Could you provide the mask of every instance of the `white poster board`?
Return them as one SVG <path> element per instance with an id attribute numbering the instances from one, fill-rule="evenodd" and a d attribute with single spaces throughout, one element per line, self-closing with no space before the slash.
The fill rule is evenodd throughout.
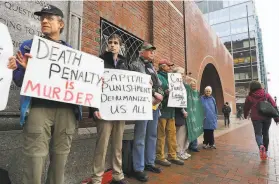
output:
<path id="1" fill-rule="evenodd" d="M 1 93 L 0 102 L 0 111 L 4 110 L 6 107 L 8 100 L 11 82 L 12 80 L 12 70 L 7 68 L 8 60 L 9 57 L 13 56 L 13 46 L 11 37 L 9 32 L 7 26 L 2 23 L 0 23 L 0 70 L 0 95 Z"/>
<path id="2" fill-rule="evenodd" d="M 168 105 L 168 107 L 175 107 L 186 108 L 187 106 L 187 92 L 183 83 L 183 81 L 182 77 L 180 73 L 168 73 L 169 92 Z"/>
<path id="3" fill-rule="evenodd" d="M 35 36 L 33 40 L 31 51 L 32 59 L 29 59 L 21 91 L 21 95 L 34 97 L 67 103 L 99 108 L 100 106 L 102 79 L 104 68 L 104 64 L 103 60 L 97 57 L 68 47 L 45 39 L 40 37 Z"/>
<path id="4" fill-rule="evenodd" d="M 136 72 L 130 71 L 111 69 L 105 69 L 104 76 L 104 81 L 103 92 L 101 98 L 101 105 L 100 112 L 102 119 L 107 120 L 153 120 L 152 101 L 152 87 L 150 83 L 151 77 L 148 75 Z"/>

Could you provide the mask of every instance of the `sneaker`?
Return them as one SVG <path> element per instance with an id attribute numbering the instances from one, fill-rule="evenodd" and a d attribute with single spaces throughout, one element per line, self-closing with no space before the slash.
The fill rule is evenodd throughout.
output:
<path id="1" fill-rule="evenodd" d="M 165 160 L 155 160 L 155 163 L 159 165 L 165 166 L 169 167 L 167 166 L 171 166 L 171 164 L 168 160 L 164 159 Z"/>
<path id="2" fill-rule="evenodd" d="M 161 173 L 161 169 L 158 167 L 156 167 L 152 165 L 145 165 L 145 170 L 148 171 L 155 173 Z"/>
<path id="3" fill-rule="evenodd" d="M 170 162 L 177 165 L 184 165 L 184 161 L 177 158 L 175 159 L 169 159 Z"/>
<path id="4" fill-rule="evenodd" d="M 123 179 L 119 181 L 113 180 L 112 181 L 110 184 L 129 184 L 129 182 L 124 179 Z"/>
<path id="5" fill-rule="evenodd" d="M 207 149 L 208 147 L 208 145 L 204 144 L 203 147 L 203 149 Z"/>
<path id="6" fill-rule="evenodd" d="M 177 157 L 181 160 L 187 160 L 188 158 L 188 156 L 184 153 L 177 153 Z"/>
<path id="7" fill-rule="evenodd" d="M 266 159 L 266 153 L 265 148 L 262 144 L 260 147 L 260 157 L 262 160 Z"/>
<path id="8" fill-rule="evenodd" d="M 216 145 L 211 145 L 210 148 L 214 149 L 218 149 L 216 147 Z"/>
<path id="9" fill-rule="evenodd" d="M 134 175 L 133 175 L 135 179 L 137 179 L 139 181 L 143 182 L 147 182 L 148 181 L 148 177 L 146 173 L 142 171 L 140 172 L 134 172 Z"/>
<path id="10" fill-rule="evenodd" d="M 186 152 L 184 154 L 189 158 L 192 156 Z"/>

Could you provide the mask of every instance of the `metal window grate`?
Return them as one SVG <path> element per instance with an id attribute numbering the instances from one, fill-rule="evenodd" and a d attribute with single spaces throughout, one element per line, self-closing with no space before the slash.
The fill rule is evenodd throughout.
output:
<path id="1" fill-rule="evenodd" d="M 110 23 L 105 20 L 102 19 L 101 22 L 101 38 L 100 42 L 101 46 L 100 50 L 100 54 L 104 52 L 105 52 L 106 49 L 108 45 L 108 38 L 113 34 L 118 34 L 121 38 L 123 42 L 123 46 L 122 44 L 120 51 L 120 54 L 126 57 L 128 63 L 130 63 L 135 60 L 138 56 L 138 52 L 140 48 L 143 43 L 143 40 L 140 39 L 130 33 L 127 32 Z"/>

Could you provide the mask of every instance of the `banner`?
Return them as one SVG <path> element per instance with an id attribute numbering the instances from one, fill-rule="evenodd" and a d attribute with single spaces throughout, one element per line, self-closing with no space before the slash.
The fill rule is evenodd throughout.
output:
<path id="1" fill-rule="evenodd" d="M 32 59 L 29 59 L 21 91 L 21 95 L 29 96 L 39 98 L 68 103 L 99 108 L 100 106 L 102 79 L 104 68 L 104 64 L 103 60 L 97 57 L 68 47 L 34 35 L 31 51 Z"/>
<path id="2" fill-rule="evenodd" d="M 101 106 L 100 111 L 101 117 L 105 120 L 153 120 L 152 101 L 152 88 L 150 83 L 151 77 L 148 75 L 136 72 L 123 70 L 109 69 L 105 69 L 104 75 L 104 79 L 103 92 L 101 96 Z"/>
<path id="3" fill-rule="evenodd" d="M 186 90 L 184 86 L 182 77 L 180 73 L 168 73 L 169 92 L 168 105 L 168 107 L 172 107 L 185 108 L 187 107 L 187 94 Z"/>
<path id="4" fill-rule="evenodd" d="M 190 86 L 186 85 L 187 91 L 187 109 L 188 115 L 186 120 L 187 124 L 188 139 L 190 143 L 191 142 L 199 137 L 203 132 L 203 121 L 204 119 L 203 108 L 200 100 L 199 93 L 196 89 L 195 91 L 190 88 Z"/>
<path id="5" fill-rule="evenodd" d="M 9 32 L 7 26 L 1 23 L 0 24 L 0 50 L 0 92 L 1 96 L 0 105 L 0 111 L 4 110 L 6 107 L 8 100 L 11 82 L 12 80 L 12 70 L 11 70 L 7 68 L 8 60 L 9 57 L 13 56 L 13 46 L 11 37 Z"/>

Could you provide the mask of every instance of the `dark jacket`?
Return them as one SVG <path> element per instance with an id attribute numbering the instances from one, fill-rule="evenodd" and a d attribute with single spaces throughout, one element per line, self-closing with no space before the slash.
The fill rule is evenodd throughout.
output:
<path id="1" fill-rule="evenodd" d="M 230 116 L 231 110 L 230 106 L 226 105 L 224 105 L 222 109 L 222 111 L 225 117 L 226 115 L 226 117 Z"/>
<path id="2" fill-rule="evenodd" d="M 129 67 L 129 70 L 138 72 L 150 75 L 151 76 L 152 84 L 153 82 L 152 89 L 152 95 L 154 96 L 155 91 L 156 92 L 162 95 L 164 95 L 164 92 L 162 88 L 162 84 L 157 75 L 157 73 L 151 61 L 145 60 L 141 57 L 139 57 L 136 61 L 132 62 L 128 67 Z"/>
<path id="3" fill-rule="evenodd" d="M 249 93 L 249 96 L 247 96 L 245 101 L 244 108 L 244 118 L 246 119 L 249 114 L 250 109 L 251 111 L 251 120 L 254 121 L 258 120 L 262 120 L 271 119 L 268 117 L 262 116 L 259 112 L 257 106 L 258 102 L 266 100 L 264 99 L 266 98 L 268 102 L 270 102 L 272 106 L 276 107 L 276 105 L 274 101 L 271 96 L 262 89 L 258 89 L 258 90 L 252 93 Z M 278 122 L 278 118 L 275 118 L 275 121 Z"/>
<path id="4" fill-rule="evenodd" d="M 118 55 L 116 66 L 115 65 L 113 58 L 113 53 L 111 52 L 105 52 L 104 54 L 100 55 L 100 58 L 104 60 L 104 68 L 111 69 L 115 69 L 128 70 L 128 67 L 126 63 L 126 58 L 121 55 Z M 93 118 L 94 116 L 94 112 L 99 110 L 100 109 L 96 108 L 89 107 L 89 118 Z"/>

